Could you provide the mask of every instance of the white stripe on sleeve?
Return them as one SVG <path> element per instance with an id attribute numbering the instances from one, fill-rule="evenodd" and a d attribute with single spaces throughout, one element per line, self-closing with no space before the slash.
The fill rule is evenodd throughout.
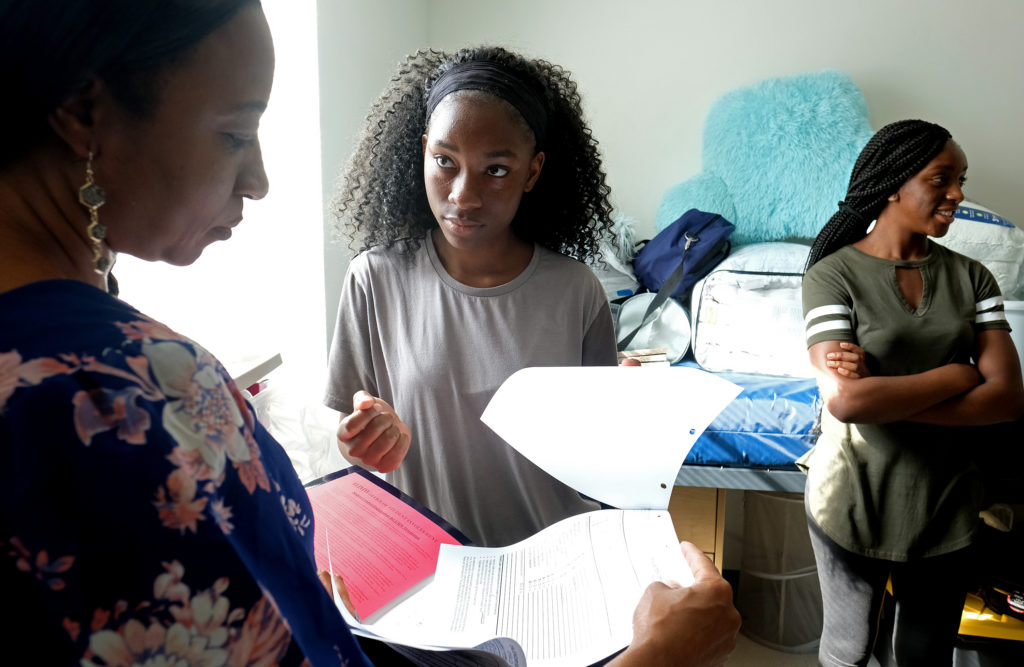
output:
<path id="1" fill-rule="evenodd" d="M 838 315 L 849 316 L 850 312 L 850 308 L 844 305 L 827 305 L 814 308 L 808 312 L 805 318 L 805 326 L 811 321 L 816 318 L 828 315 Z"/>
<path id="2" fill-rule="evenodd" d="M 1004 305 L 1004 300 L 1002 296 L 995 296 L 976 303 L 976 311 L 980 312 Z"/>
<path id="3" fill-rule="evenodd" d="M 990 312 L 976 314 L 975 323 L 979 324 L 997 321 L 1007 321 L 1007 319 L 1004 311 L 994 311 Z"/>
<path id="4" fill-rule="evenodd" d="M 852 328 L 851 323 L 847 320 L 829 320 L 808 328 L 806 332 L 806 339 L 808 341 L 816 335 L 820 333 L 829 331 L 848 330 Z"/>

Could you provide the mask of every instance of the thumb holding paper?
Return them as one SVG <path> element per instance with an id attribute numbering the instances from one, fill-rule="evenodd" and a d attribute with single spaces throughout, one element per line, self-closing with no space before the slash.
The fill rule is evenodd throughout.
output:
<path id="1" fill-rule="evenodd" d="M 652 583 L 645 591 L 634 613 L 634 634 L 632 644 L 610 664 L 616 667 L 674 665 L 685 664 L 691 667 L 709 667 L 723 664 L 735 647 L 741 617 L 732 602 L 732 588 L 721 576 L 711 561 L 694 545 L 688 542 L 681 542 L 680 548 L 693 573 L 694 583 L 687 587 L 667 585 L 659 582 Z"/>

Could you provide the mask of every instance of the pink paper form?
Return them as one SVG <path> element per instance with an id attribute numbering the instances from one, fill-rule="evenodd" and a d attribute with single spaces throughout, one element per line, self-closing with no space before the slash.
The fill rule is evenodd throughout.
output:
<path id="1" fill-rule="evenodd" d="M 347 474 L 322 484 L 306 489 L 313 507 L 315 524 L 314 546 L 317 569 L 341 574 L 359 618 L 368 621 L 372 615 L 435 573 L 440 544 L 461 544 L 458 540 L 422 513 L 372 481 L 357 474 Z M 328 559 L 326 535 L 330 540 L 330 563 Z"/>

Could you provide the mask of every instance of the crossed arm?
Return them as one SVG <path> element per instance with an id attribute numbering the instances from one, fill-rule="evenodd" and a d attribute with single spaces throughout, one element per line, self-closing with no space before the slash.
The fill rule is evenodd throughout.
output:
<path id="1" fill-rule="evenodd" d="M 1020 366 L 1012 340 L 1005 329 L 979 332 L 976 353 L 977 364 L 948 364 L 921 373 L 903 376 L 868 376 L 863 364 L 864 352 L 854 344 L 826 341 L 810 346 L 809 351 L 825 406 L 839 421 L 850 423 L 885 423 L 903 420 L 940 425 L 959 426 L 985 425 L 1013 420 L 1024 414 L 1024 393 Z"/>

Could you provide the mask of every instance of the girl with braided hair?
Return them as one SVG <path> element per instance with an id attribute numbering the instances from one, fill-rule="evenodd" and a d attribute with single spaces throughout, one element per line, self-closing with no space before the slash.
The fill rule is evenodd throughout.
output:
<path id="1" fill-rule="evenodd" d="M 1021 372 L 995 279 L 981 264 L 929 240 L 946 234 L 963 195 L 967 162 L 963 151 L 943 127 L 920 120 L 904 120 L 883 127 L 865 146 L 853 168 L 848 193 L 813 244 L 803 285 L 807 342 L 824 403 L 819 440 L 808 461 L 806 504 L 824 603 L 824 625 L 818 657 L 823 665 L 866 665 L 871 654 L 887 580 L 891 580 L 896 609 L 892 648 L 898 665 L 950 665 L 965 594 L 972 544 L 977 537 L 982 489 L 979 470 L 965 459 L 964 446 L 982 441 L 980 427 L 1017 419 L 1024 411 Z M 854 349 L 862 358 L 853 374 L 840 359 Z"/>
<path id="2" fill-rule="evenodd" d="M 451 54 L 423 50 L 406 59 L 370 112 L 362 139 L 345 169 L 336 207 L 339 231 L 359 253 L 351 262 L 342 292 L 325 403 L 343 414 L 338 431 L 338 446 L 347 459 L 389 474 L 389 480 L 452 522 L 479 545 L 496 546 L 516 542 L 565 517 L 599 507 L 519 455 L 478 419 L 494 392 L 515 371 L 530 366 L 615 365 L 614 329 L 607 299 L 598 280 L 583 262 L 597 256 L 599 241 L 611 227 L 611 207 L 596 143 L 584 119 L 576 84 L 561 67 L 494 47 L 477 47 Z"/>

